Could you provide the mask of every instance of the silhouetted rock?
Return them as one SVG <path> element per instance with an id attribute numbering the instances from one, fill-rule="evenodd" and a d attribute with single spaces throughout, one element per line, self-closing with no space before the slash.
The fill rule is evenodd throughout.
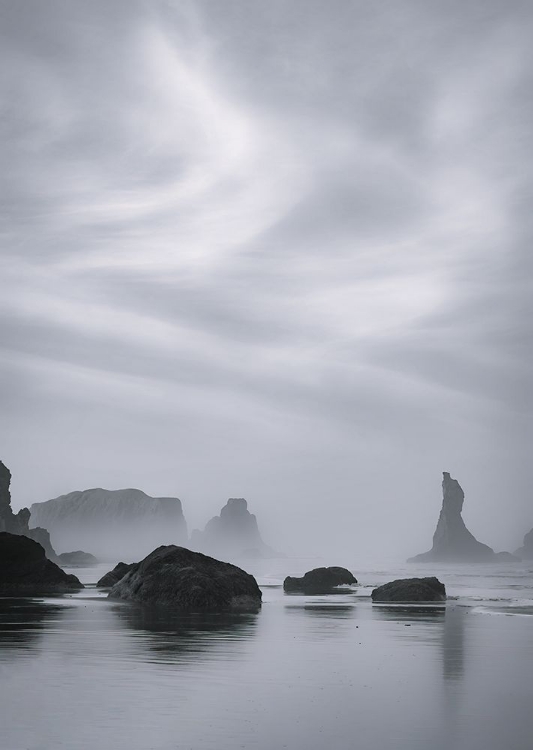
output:
<path id="1" fill-rule="evenodd" d="M 473 535 L 467 529 L 461 516 L 464 500 L 464 493 L 457 480 L 451 478 L 449 472 L 444 472 L 442 485 L 443 491 L 443 503 L 433 540 L 433 547 L 429 552 L 423 553 L 409 559 L 408 562 L 424 562 L 428 561 L 445 562 L 473 562 L 494 561 L 495 553 L 490 547 L 477 541 Z"/>
<path id="2" fill-rule="evenodd" d="M 248 512 L 247 501 L 243 498 L 230 498 L 222 509 L 220 515 L 212 518 L 206 525 L 204 531 L 194 530 L 191 536 L 191 546 L 201 551 L 223 557 L 247 557 L 252 549 L 254 558 L 275 557 L 273 550 L 264 543 L 259 532 L 256 516 Z"/>
<path id="3" fill-rule="evenodd" d="M 75 576 L 66 574 L 63 570 L 47 558 L 41 545 L 25 536 L 0 532 L 0 593 L 4 595 L 34 595 L 50 593 L 63 593 L 84 588 Z"/>
<path id="4" fill-rule="evenodd" d="M 79 550 L 70 552 L 63 553 L 58 556 L 58 561 L 61 566 L 72 567 L 87 567 L 96 565 L 98 562 L 97 558 L 92 554 Z"/>
<path id="5" fill-rule="evenodd" d="M 435 577 L 419 578 L 399 579 L 380 586 L 373 590 L 371 595 L 373 602 L 425 602 L 442 601 L 446 600 L 446 593 L 445 586 Z"/>
<path id="6" fill-rule="evenodd" d="M 522 547 L 515 551 L 515 555 L 522 560 L 533 560 L 533 529 L 531 529 L 524 537 L 523 543 Z"/>
<path id="7" fill-rule="evenodd" d="M 236 566 L 212 558 L 197 552 L 173 545 L 160 547 L 134 566 L 110 591 L 109 598 L 122 599 L 147 605 L 160 605 L 172 607 L 179 610 L 198 611 L 257 610 L 261 605 L 262 595 L 255 578 Z"/>
<path id="8" fill-rule="evenodd" d="M 96 585 L 99 587 L 109 588 L 113 586 L 125 576 L 131 569 L 137 565 L 136 563 L 126 564 L 122 562 L 119 562 L 114 569 L 105 574 L 102 578 L 100 578 Z"/>
<path id="9" fill-rule="evenodd" d="M 174 497 L 151 497 L 137 489 L 107 490 L 98 488 L 82 491 L 76 491 L 42 503 L 34 503 L 31 507 L 31 521 L 49 529 L 55 548 L 64 550 L 87 549 L 101 559 L 117 559 L 117 557 L 139 559 L 161 544 L 184 543 L 187 539 L 187 528 L 180 500 Z"/>
<path id="10" fill-rule="evenodd" d="M 322 567 L 306 572 L 304 576 L 300 578 L 296 577 L 286 577 L 283 584 L 284 590 L 288 592 L 301 592 L 309 594 L 318 594 L 327 593 L 339 586 L 356 584 L 357 580 L 350 571 L 343 567 Z"/>
<path id="11" fill-rule="evenodd" d="M 46 556 L 52 561 L 57 562 L 57 556 L 51 544 L 49 533 L 44 527 L 29 528 L 30 512 L 29 508 L 23 508 L 15 515 L 12 510 L 10 490 L 11 474 L 8 468 L 0 460 L 0 532 L 4 531 L 13 534 L 26 536 L 40 544 L 44 548 Z"/>

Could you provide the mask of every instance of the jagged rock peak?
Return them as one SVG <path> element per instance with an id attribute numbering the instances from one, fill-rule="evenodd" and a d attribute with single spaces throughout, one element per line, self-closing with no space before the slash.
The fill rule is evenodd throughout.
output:
<path id="1" fill-rule="evenodd" d="M 221 510 L 220 515 L 214 517 L 208 521 L 203 532 L 195 530 L 191 537 L 191 543 L 193 547 L 209 554 L 221 555 L 227 557 L 255 556 L 260 557 L 269 557 L 274 555 L 273 551 L 262 541 L 258 526 L 256 516 L 249 512 L 247 501 L 243 498 L 229 498 L 226 504 Z"/>
<path id="2" fill-rule="evenodd" d="M 533 528 L 524 536 L 523 546 L 517 550 L 514 554 L 518 557 L 523 560 L 533 560 Z"/>
<path id="3" fill-rule="evenodd" d="M 494 559 L 495 553 L 490 547 L 477 541 L 466 527 L 461 514 L 463 507 L 465 495 L 458 481 L 452 478 L 449 472 L 443 472 L 442 490 L 443 496 L 442 508 L 433 538 L 433 546 L 431 551 L 418 555 L 408 561 L 413 562 L 431 561 L 450 562 L 464 562 L 485 561 Z"/>

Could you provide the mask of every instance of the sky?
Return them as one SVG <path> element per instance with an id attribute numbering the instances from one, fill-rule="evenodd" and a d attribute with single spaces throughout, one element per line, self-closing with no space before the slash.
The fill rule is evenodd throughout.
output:
<path id="1" fill-rule="evenodd" d="M 441 502 L 442 471 L 449 471 L 465 490 L 464 520 L 478 539 L 498 549 L 515 549 L 533 524 L 531 447 L 532 429 L 532 176 L 533 8 L 529 2 L 488 0 L 378 2 L 295 0 L 154 1 L 0 0 L 0 457 L 11 470 L 14 509 L 87 487 L 138 487 L 149 494 L 180 496 L 189 528 L 201 527 L 232 497 L 246 497 L 267 543 L 290 554 L 412 555 L 429 549 Z"/>

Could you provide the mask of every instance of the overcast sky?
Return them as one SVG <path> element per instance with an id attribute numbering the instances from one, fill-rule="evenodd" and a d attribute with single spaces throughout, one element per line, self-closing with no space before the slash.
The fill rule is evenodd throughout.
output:
<path id="1" fill-rule="evenodd" d="M 465 520 L 477 537 L 497 549 L 514 549 L 533 524 L 532 413 L 532 134 L 533 8 L 530 2 L 490 1 L 238 0 L 182 2 L 0 0 L 0 378 L 0 457 L 12 471 L 14 508 L 77 489 L 136 486 L 151 494 L 180 496 L 190 528 L 203 525 L 232 496 L 246 496 L 267 542 L 286 551 L 336 549 L 409 555 L 429 549 L 440 506 L 442 470 L 458 479 L 466 493 Z"/>

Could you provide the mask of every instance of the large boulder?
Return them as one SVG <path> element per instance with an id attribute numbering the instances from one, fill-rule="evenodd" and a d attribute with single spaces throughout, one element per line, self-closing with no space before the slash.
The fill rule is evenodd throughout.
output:
<path id="1" fill-rule="evenodd" d="M 121 562 L 119 562 L 114 569 L 105 574 L 104 576 L 99 579 L 96 585 L 99 587 L 110 588 L 123 578 L 129 571 L 137 565 L 136 563 L 128 564 Z"/>
<path id="2" fill-rule="evenodd" d="M 66 567 L 90 567 L 98 564 L 98 559 L 92 554 L 79 550 L 70 552 L 63 553 L 58 556 L 58 561 L 61 566 Z"/>
<path id="3" fill-rule="evenodd" d="M 206 525 L 203 531 L 195 529 L 191 536 L 191 546 L 200 551 L 220 557 L 233 559 L 241 557 L 264 558 L 276 556 L 273 550 L 264 543 L 259 532 L 256 516 L 249 512 L 247 502 L 244 498 L 230 498 L 221 510 L 220 515 L 212 518 Z"/>
<path id="4" fill-rule="evenodd" d="M 75 576 L 66 574 L 61 568 L 47 558 L 43 547 L 36 542 L 22 535 L 16 535 L 5 532 L 0 532 L 0 594 L 5 595 L 40 595 L 50 593 L 64 593 L 82 589 L 83 585 Z"/>
<path id="5" fill-rule="evenodd" d="M 140 559 L 158 546 L 164 544 L 181 544 L 187 541 L 187 527 L 180 500 L 176 497 L 152 497 L 137 489 L 110 490 L 97 488 L 80 491 L 75 491 L 41 503 L 34 503 L 31 507 L 31 524 L 45 526 L 50 532 L 55 549 L 67 550 L 88 549 L 101 560 Z"/>
<path id="6" fill-rule="evenodd" d="M 446 593 L 445 586 L 435 577 L 420 578 L 398 579 L 378 587 L 372 591 L 371 597 L 373 602 L 440 602 L 446 600 Z"/>
<path id="7" fill-rule="evenodd" d="M 524 560 L 533 560 L 533 528 L 525 536 L 523 542 L 523 546 L 514 553 L 519 559 Z"/>
<path id="8" fill-rule="evenodd" d="M 442 485 L 443 495 L 443 501 L 438 523 L 433 538 L 433 546 L 431 550 L 409 559 L 408 562 L 478 562 L 495 561 L 495 553 L 490 547 L 477 541 L 466 527 L 462 517 L 462 511 L 464 500 L 464 493 L 457 480 L 453 479 L 448 472 L 444 472 Z"/>
<path id="9" fill-rule="evenodd" d="M 350 571 L 344 568 L 332 566 L 334 567 L 322 567 L 306 572 L 302 578 L 286 576 L 283 585 L 284 591 L 289 592 L 300 592 L 310 594 L 318 594 L 329 593 L 337 587 L 345 585 L 357 584 L 357 580 Z"/>
<path id="10" fill-rule="evenodd" d="M 123 578 L 113 586 L 109 594 L 110 598 L 136 602 L 146 605 L 162 605 L 180 610 L 197 611 L 257 610 L 261 605 L 262 595 L 255 578 L 236 566 L 215 559 L 182 547 L 172 545 L 159 547 L 139 563 L 135 564 Z"/>

